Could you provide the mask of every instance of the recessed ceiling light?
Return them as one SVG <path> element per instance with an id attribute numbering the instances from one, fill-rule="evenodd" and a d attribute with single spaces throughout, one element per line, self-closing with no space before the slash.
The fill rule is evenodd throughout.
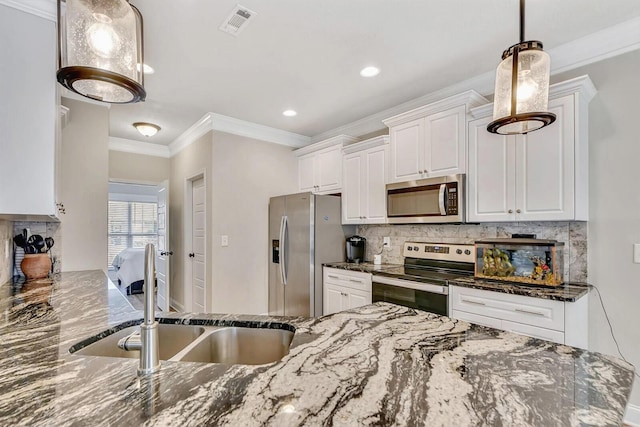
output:
<path id="1" fill-rule="evenodd" d="M 293 117 L 297 115 L 297 112 L 293 110 L 285 110 L 282 114 L 285 116 L 289 117 Z"/>
<path id="2" fill-rule="evenodd" d="M 143 73 L 146 74 L 154 74 L 155 72 L 154 68 L 146 64 L 144 64 L 142 65 Z M 137 70 L 140 71 L 140 64 L 137 64 Z"/>
<path id="3" fill-rule="evenodd" d="M 372 66 L 371 66 L 363 68 L 360 72 L 360 75 L 364 77 L 373 77 L 379 74 L 380 73 L 380 69 L 376 67 Z"/>
<path id="4" fill-rule="evenodd" d="M 146 137 L 151 137 L 155 135 L 161 128 L 155 124 L 143 122 L 135 122 L 137 123 L 133 123 L 133 125 L 140 133 L 141 134 Z"/>

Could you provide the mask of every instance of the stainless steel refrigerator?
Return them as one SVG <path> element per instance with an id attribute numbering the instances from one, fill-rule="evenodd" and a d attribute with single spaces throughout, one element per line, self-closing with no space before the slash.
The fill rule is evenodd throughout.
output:
<path id="1" fill-rule="evenodd" d="M 355 226 L 341 226 L 341 200 L 339 196 L 322 196 L 309 193 L 302 193 L 271 198 L 269 206 L 269 314 L 276 315 L 317 317 L 322 315 L 322 263 L 345 261 L 345 239 L 355 233 Z"/>

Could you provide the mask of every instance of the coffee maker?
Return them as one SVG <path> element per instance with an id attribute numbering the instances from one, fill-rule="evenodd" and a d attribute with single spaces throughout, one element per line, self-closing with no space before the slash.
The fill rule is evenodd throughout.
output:
<path id="1" fill-rule="evenodd" d="M 364 262 L 365 255 L 366 251 L 366 238 L 355 235 L 350 237 L 346 239 L 346 246 L 347 262 L 352 263 L 359 263 Z"/>

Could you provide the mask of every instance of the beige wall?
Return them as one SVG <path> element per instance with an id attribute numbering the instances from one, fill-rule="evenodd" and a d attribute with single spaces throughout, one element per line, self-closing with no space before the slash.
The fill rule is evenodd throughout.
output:
<path id="1" fill-rule="evenodd" d="M 589 107 L 590 191 L 590 214 L 588 240 L 589 282 L 595 284 L 600 290 L 622 352 L 635 367 L 640 367 L 640 312 L 640 264 L 633 264 L 632 243 L 640 243 L 640 192 L 636 188 L 640 180 L 640 146 L 637 123 L 640 112 L 640 86 L 638 82 L 640 67 L 640 51 L 636 51 L 554 77 L 554 82 L 588 73 L 599 92 Z M 590 350 L 617 355 L 617 351 L 596 294 L 592 292 L 590 302 Z M 637 378 L 630 403 L 640 406 L 640 382 Z"/>
<path id="2" fill-rule="evenodd" d="M 70 120 L 62 132 L 61 167 L 61 201 L 65 207 L 66 213 L 61 216 L 61 233 L 64 238 L 62 245 L 62 271 L 97 269 L 107 270 L 107 224 L 108 170 L 109 155 L 108 150 L 109 116 L 107 108 L 101 106 L 63 98 L 63 104 L 70 109 Z"/>
<path id="3" fill-rule="evenodd" d="M 13 257 L 13 244 L 12 240 L 13 236 L 13 226 L 12 222 L 4 220 L 0 220 L 0 286 L 10 280 L 12 275 Z"/>
<path id="4" fill-rule="evenodd" d="M 109 150 L 109 179 L 113 181 L 154 184 L 162 182 L 170 178 L 170 159 L 161 157 L 151 156 L 124 152 Z"/>
<path id="5" fill-rule="evenodd" d="M 170 298 L 177 303 L 176 308 L 184 308 L 184 263 L 190 250 L 184 249 L 184 222 L 183 222 L 186 181 L 196 174 L 204 173 L 206 177 L 206 187 L 209 192 L 212 187 L 211 183 L 212 151 L 212 132 L 209 132 L 170 159 L 170 189 L 169 200 L 170 248 L 175 254 L 171 257 L 170 272 Z M 206 209 L 209 214 L 206 221 L 206 242 L 211 242 L 211 198 L 207 193 Z M 211 283 L 211 273 L 212 263 L 208 262 L 205 276 L 207 285 Z M 206 256 L 210 258 L 210 251 Z M 208 304 L 206 309 L 211 310 Z"/>
<path id="6" fill-rule="evenodd" d="M 297 192 L 297 159 L 288 147 L 215 131 L 213 138 L 213 227 L 212 256 L 208 258 L 213 261 L 212 285 L 212 312 L 261 314 L 268 312 L 268 206 L 270 197 Z M 220 247 L 221 235 L 228 235 L 229 247 Z"/>

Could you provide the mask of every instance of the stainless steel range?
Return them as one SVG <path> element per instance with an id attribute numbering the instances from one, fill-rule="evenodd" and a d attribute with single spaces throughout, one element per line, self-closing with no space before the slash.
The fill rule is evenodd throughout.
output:
<path id="1" fill-rule="evenodd" d="M 373 302 L 384 301 L 442 315 L 448 315 L 448 289 L 447 280 L 474 275 L 474 245 L 462 244 L 452 244 L 405 242 L 403 247 L 404 265 L 395 269 L 387 269 L 376 273 L 373 277 Z"/>

